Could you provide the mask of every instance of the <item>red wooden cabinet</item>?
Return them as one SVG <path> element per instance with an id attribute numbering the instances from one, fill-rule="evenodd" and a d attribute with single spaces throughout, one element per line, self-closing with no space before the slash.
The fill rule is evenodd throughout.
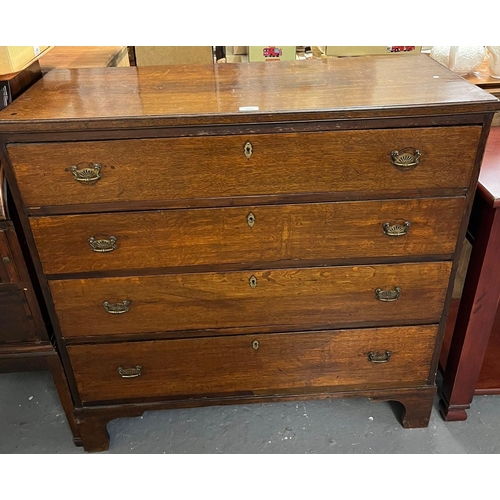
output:
<path id="1" fill-rule="evenodd" d="M 500 394 L 500 312 L 498 307 L 500 298 L 500 127 L 492 127 L 487 143 L 476 194 L 468 228 L 468 237 L 472 244 L 472 251 L 460 302 L 452 310 L 448 322 L 447 333 L 440 361 L 443 374 L 440 407 L 445 420 L 465 420 L 467 416 L 466 411 L 470 405 L 475 394 Z"/>

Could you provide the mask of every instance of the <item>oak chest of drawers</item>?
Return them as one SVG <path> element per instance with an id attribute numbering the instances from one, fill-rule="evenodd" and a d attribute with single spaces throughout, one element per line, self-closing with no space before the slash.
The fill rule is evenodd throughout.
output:
<path id="1" fill-rule="evenodd" d="M 149 409 L 306 398 L 360 396 L 403 403 L 405 427 L 427 426 L 434 398 L 436 367 L 456 263 L 457 243 L 462 241 L 492 116 L 500 107 L 498 100 L 455 75 L 425 56 L 408 58 L 367 58 L 263 64 L 53 71 L 0 116 L 2 152 L 55 327 L 57 342 L 74 402 L 74 411 L 85 450 L 107 449 L 106 423 L 115 417 L 138 415 Z"/>

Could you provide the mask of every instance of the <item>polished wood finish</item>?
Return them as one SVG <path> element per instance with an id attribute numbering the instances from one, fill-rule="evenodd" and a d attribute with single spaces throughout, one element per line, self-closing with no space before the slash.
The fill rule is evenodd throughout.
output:
<path id="1" fill-rule="evenodd" d="M 15 101 L 9 111 L 0 116 L 0 132 L 10 133 L 35 131 L 125 129 L 136 127 L 265 123 L 374 118 L 431 116 L 498 111 L 498 100 L 432 60 L 426 54 L 409 58 L 386 56 L 366 58 L 348 58 L 302 61 L 281 61 L 279 65 L 265 63 L 237 64 L 185 65 L 164 67 L 133 67 L 116 70 L 104 68 L 50 71 L 32 92 L 29 100 Z M 239 111 L 248 106 L 259 107 L 258 111 Z"/>
<path id="2" fill-rule="evenodd" d="M 500 102 L 425 56 L 412 58 L 363 58 L 266 64 L 52 71 L 7 113 L 0 113 L 1 152 L 55 329 L 55 336 L 73 399 L 80 439 L 87 451 L 105 450 L 109 444 L 105 426 L 109 420 L 153 409 L 347 396 L 399 401 L 405 407 L 403 426 L 427 426 L 434 396 L 437 364 L 460 248 L 492 116 Z M 116 251 L 81 259 L 70 258 L 72 233 L 89 252 L 87 229 L 111 236 L 111 224 L 122 231 Z M 409 209 L 415 220 L 408 234 L 391 240 L 382 233 L 380 216 L 395 213 L 389 223 L 403 224 Z M 421 150 L 420 163 L 402 172 L 391 163 L 391 151 L 409 147 Z M 102 176 L 97 182 L 84 184 L 74 180 L 71 166 L 100 162 Z M 120 377 L 138 374 L 133 356 L 154 370 L 128 380 Z M 142 253 L 126 247 L 136 234 Z M 378 288 L 397 301 L 377 301 Z M 370 344 L 382 332 L 383 342 L 394 349 Z M 169 363 L 164 363 L 163 352 L 170 361 L 170 346 L 180 346 Z M 97 362 L 93 352 L 109 358 L 109 364 Z M 373 368 L 385 374 L 380 381 L 370 375 Z M 51 228 L 57 250 L 49 253 Z M 240 111 L 240 106 L 258 106 L 258 111 Z M 255 217 L 253 228 L 247 224 L 250 210 Z M 247 140 L 252 146 L 252 156 L 244 153 Z M 269 355 L 264 365 L 251 364 Z"/>
<path id="3" fill-rule="evenodd" d="M 226 395 L 265 395 L 285 393 L 298 390 L 306 392 L 320 390 L 330 392 L 335 390 L 379 388 L 415 385 L 425 385 L 428 373 L 427 369 L 433 350 L 437 329 L 435 325 L 418 327 L 342 330 L 322 332 L 288 333 L 174 340 L 116 344 L 81 345 L 69 346 L 68 350 L 83 404 L 94 401 L 129 400 L 144 398 L 207 397 Z M 131 368 L 141 366 L 141 375 L 136 378 L 122 378 L 118 372 L 118 367 Z M 391 352 L 387 362 L 373 363 L 368 360 L 368 353 L 384 353 Z"/>
<path id="4" fill-rule="evenodd" d="M 456 238 L 465 204 L 465 197 L 449 198 L 284 205 L 278 206 L 255 206 L 217 209 L 181 210 L 90 215 L 31 217 L 30 222 L 44 271 L 48 275 L 80 273 L 90 270 L 94 272 L 209 265 L 215 261 L 221 264 L 241 264 L 246 266 L 261 262 L 340 261 L 349 259 L 391 257 L 421 257 L 425 255 L 451 255 L 455 252 Z M 102 253 L 93 251 L 89 242 L 90 237 L 111 242 L 110 237 L 116 238 L 116 249 Z M 403 224 L 411 222 L 407 235 L 393 237 L 384 233 L 383 224 Z"/>
<path id="5" fill-rule="evenodd" d="M 127 46 L 55 46 L 48 52 L 40 57 L 40 63 L 42 71 L 46 73 L 52 70 L 62 68 L 82 68 L 111 67 L 123 65 L 122 59 L 128 60 L 128 50 Z"/>
<path id="6" fill-rule="evenodd" d="M 170 200 L 206 198 L 255 197 L 261 195 L 278 194 L 339 192 L 346 193 L 368 192 L 374 195 L 400 190 L 403 184 L 405 189 L 444 188 L 467 188 L 473 167 L 481 127 L 452 127 L 444 129 L 431 127 L 419 129 L 363 130 L 316 133 L 193 138 L 22 145 L 9 145 L 8 150 L 20 186 L 24 204 L 30 207 L 154 200 L 162 207 Z M 391 163 L 390 153 L 407 147 L 419 149 L 423 154 L 417 168 L 402 171 Z M 70 170 L 71 165 L 101 163 L 101 179 L 89 185 L 76 181 Z M 247 160 L 243 147 L 249 139 L 253 147 L 252 156 Z"/>
<path id="7" fill-rule="evenodd" d="M 78 279 L 50 281 L 50 288 L 64 337 L 193 330 L 273 327 L 279 329 L 294 327 L 318 327 L 328 325 L 336 327 L 359 323 L 430 323 L 439 321 L 451 268 L 449 261 L 439 263 L 296 269 L 216 273 L 194 273 L 122 278 Z M 375 288 L 390 289 L 401 287 L 400 299 L 390 302 L 382 302 L 376 299 Z M 121 314 L 109 314 L 103 306 L 103 302 L 118 303 L 130 300 L 129 312 Z M 252 288 L 249 283 L 253 275 L 257 280 L 256 288 Z M 364 311 L 362 316 L 355 314 L 360 310 Z"/>
<path id="8" fill-rule="evenodd" d="M 443 375 L 440 406 L 444 419 L 450 421 L 463 420 L 467 418 L 466 410 L 470 407 L 474 394 L 500 392 L 500 374 L 498 368 L 498 341 L 500 329 L 493 330 L 495 319 L 499 313 L 500 291 L 500 186 L 497 181 L 500 176 L 500 128 L 492 128 L 488 141 L 469 227 L 470 235 L 473 245 L 467 273 L 457 313 L 448 330 L 448 339 L 441 360 Z M 494 336 L 490 342 L 490 335 Z"/>

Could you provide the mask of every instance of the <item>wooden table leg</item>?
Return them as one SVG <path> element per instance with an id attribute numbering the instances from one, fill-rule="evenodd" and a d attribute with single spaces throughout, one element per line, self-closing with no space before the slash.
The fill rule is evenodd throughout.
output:
<path id="1" fill-rule="evenodd" d="M 440 411 L 446 421 L 466 420 L 467 416 L 466 411 L 472 401 L 495 318 L 500 296 L 500 209 L 495 209 L 476 196 L 474 215 L 479 223 L 475 237 L 456 322 L 440 393 Z"/>

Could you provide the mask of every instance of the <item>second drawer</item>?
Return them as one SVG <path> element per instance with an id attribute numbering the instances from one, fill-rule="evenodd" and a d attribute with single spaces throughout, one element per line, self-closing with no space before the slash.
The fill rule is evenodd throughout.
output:
<path id="1" fill-rule="evenodd" d="M 372 258 L 401 256 L 450 255 L 454 252 L 461 218 L 465 203 L 465 197 L 326 203 L 313 204 L 161 211 L 45 217 L 31 218 L 31 225 L 45 273 L 56 274 L 190 266 L 218 264 L 246 264 L 285 261 L 331 261 L 335 259 Z"/>
<path id="2" fill-rule="evenodd" d="M 292 328 L 337 328 L 350 325 L 434 323 L 440 320 L 452 262 L 431 263 L 355 266 L 249 271 L 218 273 L 197 273 L 134 277 L 57 280 L 49 282 L 63 336 L 76 337 L 162 332 L 269 327 L 270 330 L 281 331 Z"/>

